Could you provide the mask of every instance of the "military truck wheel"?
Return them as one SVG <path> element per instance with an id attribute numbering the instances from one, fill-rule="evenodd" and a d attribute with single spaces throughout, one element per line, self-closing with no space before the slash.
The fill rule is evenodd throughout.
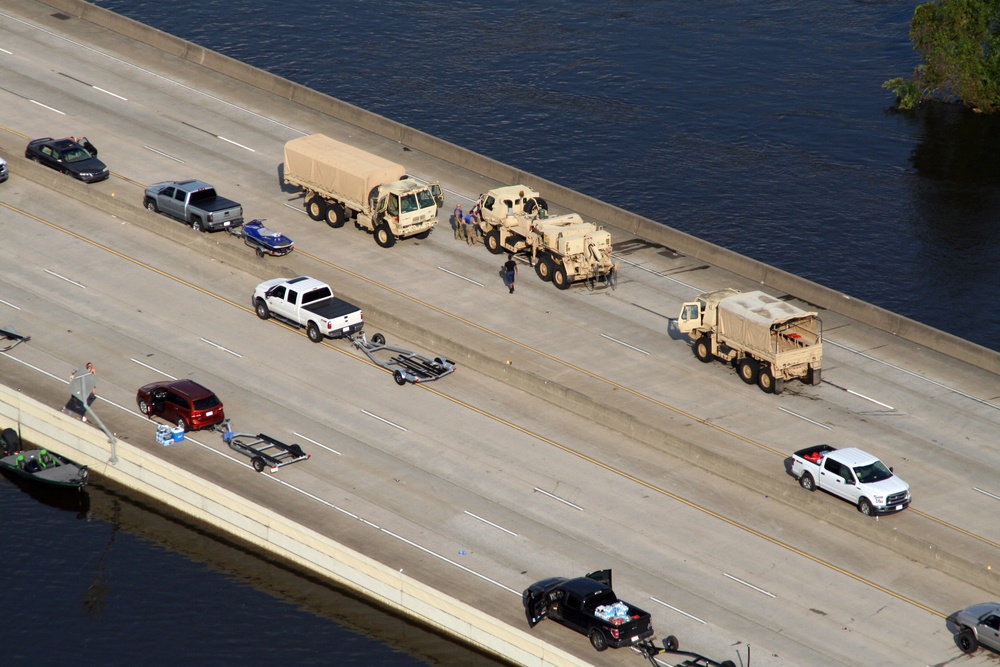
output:
<path id="1" fill-rule="evenodd" d="M 694 354 L 698 360 L 704 363 L 708 363 L 712 361 L 713 357 L 711 350 L 711 342 L 709 336 L 703 336 L 697 340 L 692 347 Z"/>
<path id="2" fill-rule="evenodd" d="M 601 630 L 597 628 L 592 628 L 589 634 L 589 638 L 592 645 L 599 652 L 607 649 L 608 647 L 607 639 Z"/>
<path id="3" fill-rule="evenodd" d="M 317 343 L 321 343 L 323 336 L 315 322 L 310 322 L 307 328 L 307 333 L 308 337 L 312 342 Z"/>
<path id="4" fill-rule="evenodd" d="M 385 337 L 380 333 L 376 333 L 372 338 L 372 344 L 381 346 L 385 345 L 386 341 Z"/>
<path id="5" fill-rule="evenodd" d="M 775 380 L 771 370 L 769 367 L 766 366 L 761 368 L 758 374 L 757 381 L 758 387 L 765 393 L 771 394 L 775 393 Z"/>
<path id="6" fill-rule="evenodd" d="M 328 206 L 326 210 L 325 218 L 328 225 L 333 228 L 342 228 L 346 221 L 346 214 L 343 205 L 335 203 Z"/>
<path id="7" fill-rule="evenodd" d="M 875 516 L 876 513 L 874 507 L 869 499 L 862 497 L 858 502 L 858 510 L 863 514 L 867 516 Z"/>
<path id="8" fill-rule="evenodd" d="M 807 491 L 811 492 L 815 492 L 815 483 L 810 473 L 803 473 L 799 480 L 800 486 Z"/>
<path id="9" fill-rule="evenodd" d="M 759 363 L 752 358 L 744 357 L 737 362 L 737 371 L 741 379 L 746 383 L 751 385 L 757 383 L 759 372 Z"/>
<path id="10" fill-rule="evenodd" d="M 309 217 L 316 221 L 322 221 L 326 216 L 326 202 L 321 198 L 314 195 L 306 202 L 306 210 Z"/>
<path id="11" fill-rule="evenodd" d="M 395 244 L 396 239 L 388 225 L 389 224 L 383 223 L 374 229 L 374 235 L 376 243 L 383 248 L 390 248 Z"/>
<path id="12" fill-rule="evenodd" d="M 259 298 L 255 301 L 255 311 L 257 315 L 260 319 L 265 320 L 269 319 L 271 315 L 268 307 L 266 303 L 263 299 Z"/>
<path id="13" fill-rule="evenodd" d="M 432 230 L 428 229 L 415 235 L 415 238 L 421 240 L 427 239 L 430 235 Z"/>
<path id="14" fill-rule="evenodd" d="M 265 466 L 265 462 L 260 456 L 256 456 L 251 459 L 252 466 L 255 471 L 259 473 L 263 472 Z"/>
<path id="15" fill-rule="evenodd" d="M 550 256 L 547 254 L 543 254 L 537 258 L 535 266 L 536 273 L 541 280 L 545 282 L 549 282 L 552 280 L 554 268 Z"/>
<path id="16" fill-rule="evenodd" d="M 979 647 L 979 643 L 973 630 L 967 627 L 963 627 L 956 637 L 956 642 L 958 646 L 964 653 L 969 654 L 975 653 Z"/>
<path id="17" fill-rule="evenodd" d="M 814 385 L 819 385 L 822 380 L 822 369 L 820 368 L 812 369 L 814 368 L 809 368 L 805 380 L 807 384 Z"/>
<path id="18" fill-rule="evenodd" d="M 552 273 L 552 282 L 559 290 L 565 290 L 570 287 L 570 283 L 568 279 L 565 267 L 561 264 L 554 267 Z"/>
<path id="19" fill-rule="evenodd" d="M 144 207 L 151 212 L 158 213 L 158 208 L 155 200 L 147 196 L 144 200 Z"/>
<path id="20" fill-rule="evenodd" d="M 493 254 L 500 254 L 505 251 L 500 242 L 500 234 L 498 228 L 492 228 L 486 235 L 484 241 L 487 249 Z"/>

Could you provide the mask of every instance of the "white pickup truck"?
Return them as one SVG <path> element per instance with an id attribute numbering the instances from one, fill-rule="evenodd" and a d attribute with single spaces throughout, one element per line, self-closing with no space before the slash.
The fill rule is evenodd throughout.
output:
<path id="1" fill-rule="evenodd" d="M 911 496 L 908 484 L 897 476 L 877 458 L 857 448 L 837 449 L 824 444 L 800 450 L 793 454 L 791 472 L 798 480 L 801 486 L 809 492 L 820 488 L 855 504 L 860 512 L 870 516 L 901 511 L 910 504 Z"/>
<path id="2" fill-rule="evenodd" d="M 332 289 L 327 284 L 309 277 L 302 276 L 290 279 L 278 278 L 260 283 L 255 289 L 253 303 L 257 315 L 262 319 L 273 317 L 296 327 L 305 327 L 309 338 L 312 342 L 319 343 L 325 338 L 338 338 L 348 336 L 361 331 L 364 323 L 362 311 L 356 306 L 334 296 Z"/>

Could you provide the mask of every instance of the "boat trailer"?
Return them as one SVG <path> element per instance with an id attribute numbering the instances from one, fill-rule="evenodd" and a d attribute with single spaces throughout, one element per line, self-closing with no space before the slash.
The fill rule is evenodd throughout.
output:
<path id="1" fill-rule="evenodd" d="M 30 341 L 30 336 L 24 336 L 17 333 L 13 326 L 7 325 L 0 328 L 0 337 L 7 340 L 13 340 L 14 342 L 0 349 L 0 352 L 6 352 L 12 349 L 18 345 L 24 342 Z"/>
<path id="2" fill-rule="evenodd" d="M 304 453 L 298 444 L 288 445 L 264 434 L 237 433 L 233 431 L 228 418 L 221 423 L 222 440 L 232 449 L 251 458 L 252 467 L 259 473 L 268 467 L 272 475 L 281 467 L 309 459 L 311 455 Z"/>
<path id="3" fill-rule="evenodd" d="M 375 364 L 392 371 L 395 382 L 402 387 L 407 383 L 415 384 L 437 380 L 454 372 L 457 366 L 455 362 L 439 356 L 432 359 L 405 349 L 386 344 L 385 337 L 380 333 L 374 334 L 370 342 L 362 331 L 359 335 L 350 336 L 349 340 Z M 384 354 L 378 357 L 379 353 L 386 353 L 390 355 L 387 361 Z"/>

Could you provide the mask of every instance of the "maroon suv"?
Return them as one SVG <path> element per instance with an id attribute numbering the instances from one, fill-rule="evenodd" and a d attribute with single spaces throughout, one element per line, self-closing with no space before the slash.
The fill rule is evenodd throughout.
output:
<path id="1" fill-rule="evenodd" d="M 141 387 L 137 394 L 137 402 L 140 412 L 150 418 L 154 415 L 182 427 L 187 431 L 200 429 L 220 423 L 225 419 L 223 404 L 213 392 L 194 381 L 187 379 L 156 382 Z"/>

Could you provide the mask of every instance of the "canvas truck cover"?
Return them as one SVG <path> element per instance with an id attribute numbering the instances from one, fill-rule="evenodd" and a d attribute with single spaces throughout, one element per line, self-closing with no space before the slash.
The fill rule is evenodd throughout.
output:
<path id="1" fill-rule="evenodd" d="M 370 192 L 377 186 L 401 179 L 405 174 L 405 167 L 321 134 L 316 134 L 291 140 L 285 144 L 284 153 L 285 179 L 294 184 L 307 187 L 317 192 L 334 194 L 340 200 L 365 205 Z"/>
<path id="2" fill-rule="evenodd" d="M 771 336 L 772 327 L 796 320 L 806 320 L 818 317 L 817 313 L 805 311 L 794 305 L 759 291 L 738 294 L 725 298 L 719 302 L 717 308 L 718 330 L 722 338 L 740 343 L 745 349 L 763 354 L 775 353 L 775 346 Z"/>

